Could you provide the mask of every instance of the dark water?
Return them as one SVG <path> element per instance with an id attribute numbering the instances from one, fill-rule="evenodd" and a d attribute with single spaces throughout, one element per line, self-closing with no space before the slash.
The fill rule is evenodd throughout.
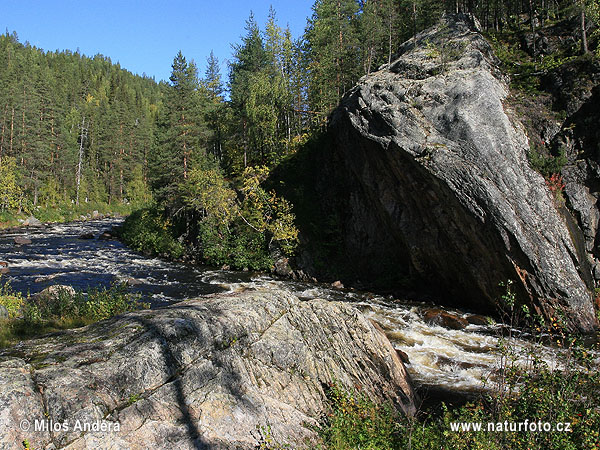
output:
<path id="1" fill-rule="evenodd" d="M 148 302 L 154 307 L 166 305 L 171 302 L 218 292 L 233 292 L 244 289 L 269 288 L 285 289 L 306 300 L 314 298 L 351 302 L 366 315 L 381 324 L 394 346 L 407 354 L 410 360 L 407 368 L 417 383 L 447 390 L 465 392 L 479 390 L 484 380 L 488 380 L 498 367 L 499 357 L 496 346 L 498 325 L 470 325 L 461 330 L 452 330 L 424 321 L 424 312 L 434 304 L 410 302 L 366 292 L 334 289 L 327 285 L 274 279 L 269 275 L 220 270 L 164 261 L 139 255 L 115 240 L 101 240 L 97 237 L 104 231 L 121 222 L 117 219 L 55 225 L 42 229 L 25 229 L 0 233 L 0 261 L 7 261 L 11 272 L 2 279 L 8 279 L 15 290 L 32 294 L 52 285 L 63 284 L 82 290 L 122 281 L 129 281 L 131 291 L 142 293 L 142 300 Z M 534 351 L 550 364 L 556 364 L 556 350 L 548 347 L 538 348 Z M 514 339 L 511 344 L 525 354 L 532 344 L 524 340 Z M 19 246 L 14 243 L 15 236 L 23 236 L 32 240 L 31 244 Z M 95 238 L 82 240 L 77 237 L 91 232 Z M 462 311 L 450 311 L 458 315 L 467 316 Z"/>
<path id="2" fill-rule="evenodd" d="M 9 280 L 14 290 L 34 294 L 51 285 L 60 284 L 68 285 L 80 290 L 86 290 L 91 287 L 108 286 L 116 282 L 130 282 L 132 291 L 142 293 L 144 300 L 156 307 L 168 302 L 227 290 L 215 281 L 214 272 L 203 268 L 144 257 L 130 250 L 117 240 L 102 240 L 97 238 L 104 232 L 121 223 L 121 219 L 104 220 L 54 225 L 44 228 L 31 228 L 0 234 L 0 261 L 7 261 L 11 272 L 3 277 Z M 235 282 L 250 281 L 249 273 L 222 273 L 224 280 Z M 13 240 L 17 235 L 31 239 L 32 244 L 16 245 Z M 79 239 L 83 234 L 94 234 L 94 239 Z"/>

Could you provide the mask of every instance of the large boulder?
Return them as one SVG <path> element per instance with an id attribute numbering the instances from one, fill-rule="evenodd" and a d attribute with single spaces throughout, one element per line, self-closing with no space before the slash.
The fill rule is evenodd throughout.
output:
<path id="1" fill-rule="evenodd" d="M 571 328 L 589 332 L 597 327 L 592 301 L 590 266 L 582 247 L 573 243 L 581 239 L 581 231 L 547 186 L 543 177 L 530 167 L 527 158 L 529 143 L 523 128 L 505 102 L 509 89 L 497 66 L 491 47 L 478 31 L 477 21 L 466 15 L 448 15 L 436 26 L 421 33 L 401 47 L 398 59 L 362 79 L 344 98 L 331 117 L 328 132 L 333 145 L 322 153 L 319 169 L 321 199 L 340 219 L 343 252 L 365 279 L 373 278 L 390 269 L 400 276 L 423 280 L 453 303 L 483 311 L 491 309 L 503 292 L 498 283 L 511 279 L 519 299 L 530 303 L 538 313 L 548 317 L 562 310 Z"/>
<path id="2" fill-rule="evenodd" d="M 359 389 L 377 402 L 388 402 L 408 415 L 415 412 L 415 398 L 406 370 L 385 335 L 351 305 L 320 300 L 301 301 L 285 291 L 247 291 L 239 294 L 219 294 L 158 309 L 131 313 L 84 328 L 25 342 L 0 354 L 0 449 L 9 448 L 27 438 L 34 449 L 53 445 L 57 448 L 255 449 L 267 439 L 296 448 L 314 448 L 318 438 L 313 427 L 325 412 L 327 385 L 336 382 L 348 390 Z M 75 425 L 92 424 L 104 421 L 105 431 L 80 431 Z M 40 424 L 59 424 L 53 433 L 34 430 L 35 420 Z M 28 432 L 18 426 L 30 420 L 31 428 Z"/>

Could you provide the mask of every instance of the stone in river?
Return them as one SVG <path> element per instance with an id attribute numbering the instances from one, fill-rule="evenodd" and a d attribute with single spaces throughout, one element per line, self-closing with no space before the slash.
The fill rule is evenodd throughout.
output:
<path id="1" fill-rule="evenodd" d="M 427 323 L 443 326 L 443 327 L 457 330 L 465 328 L 468 324 L 468 321 L 461 317 L 455 314 L 450 313 L 442 310 L 438 308 L 434 308 L 425 312 L 424 319 Z"/>
<path id="2" fill-rule="evenodd" d="M 401 361 L 405 364 L 410 364 L 410 362 L 409 357 L 407 353 L 401 350 L 396 348 L 396 352 Z"/>
<path id="3" fill-rule="evenodd" d="M 135 286 L 143 284 L 144 283 L 140 280 L 133 278 L 128 278 L 125 280 L 125 284 L 129 286 Z"/>
<path id="4" fill-rule="evenodd" d="M 31 216 L 25 221 L 24 226 L 26 222 L 28 226 L 35 227 L 39 227 L 43 226 L 43 223 L 33 216 Z"/>
<path id="5" fill-rule="evenodd" d="M 488 325 L 490 320 L 488 317 L 481 315 L 472 314 L 467 316 L 466 319 L 469 323 L 469 324 L 478 325 Z"/>
<path id="6" fill-rule="evenodd" d="M 35 283 L 39 283 L 52 280 L 53 279 L 60 275 L 61 274 L 56 273 L 54 274 L 52 274 L 44 276 L 37 277 L 34 281 Z"/>

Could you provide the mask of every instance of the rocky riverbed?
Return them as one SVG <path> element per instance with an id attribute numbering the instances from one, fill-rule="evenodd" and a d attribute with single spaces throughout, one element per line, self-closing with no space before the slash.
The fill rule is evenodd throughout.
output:
<path id="1" fill-rule="evenodd" d="M 21 292 L 34 294 L 53 285 L 67 285 L 82 290 L 101 285 L 107 286 L 114 282 L 126 282 L 131 291 L 141 293 L 143 301 L 149 302 L 153 308 L 162 307 L 181 300 L 216 293 L 238 293 L 250 290 L 284 290 L 304 301 L 320 299 L 350 303 L 371 319 L 380 324 L 395 347 L 406 355 L 407 369 L 419 386 L 428 386 L 461 393 L 478 391 L 497 367 L 498 357 L 496 344 L 500 326 L 489 322 L 487 318 L 462 310 L 442 308 L 431 301 L 410 301 L 392 296 L 336 287 L 321 283 L 300 282 L 280 279 L 264 274 L 218 270 L 144 257 L 130 250 L 116 240 L 101 239 L 104 232 L 119 224 L 119 220 L 108 220 L 55 225 L 42 229 L 22 229 L 0 234 L 0 261 L 5 261 L 10 272 L 2 278 Z M 17 245 L 14 241 L 18 236 L 30 239 L 31 244 Z M 524 349 L 530 344 L 525 340 L 515 340 L 515 345 Z M 547 348 L 544 357 L 549 361 L 553 359 L 553 349 Z M 78 239 L 83 235 L 92 235 L 94 239 Z"/>

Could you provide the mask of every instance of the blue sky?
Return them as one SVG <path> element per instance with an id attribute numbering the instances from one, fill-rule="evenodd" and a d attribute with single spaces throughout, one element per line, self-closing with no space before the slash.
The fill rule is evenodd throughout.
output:
<path id="1" fill-rule="evenodd" d="M 267 18 L 270 4 L 275 8 L 279 25 L 285 27 L 288 23 L 295 38 L 302 34 L 314 0 L 286 0 L 254 1 L 232 0 L 174 0 L 170 1 L 150 0 L 108 0 L 0 0 L 0 32 L 7 30 L 17 32 L 20 42 L 28 41 L 32 44 L 45 50 L 79 49 L 81 53 L 91 56 L 100 53 L 111 58 L 113 62 L 119 61 L 122 67 L 139 74 L 145 73 L 158 81 L 169 77 L 173 58 L 180 49 L 188 59 L 194 59 L 199 67 L 200 75 L 204 74 L 206 58 L 212 49 L 221 62 L 223 77 L 227 74 L 226 62 L 231 56 L 231 44 L 240 42 L 241 36 L 245 34 L 244 26 L 251 10 L 262 29 Z"/>

